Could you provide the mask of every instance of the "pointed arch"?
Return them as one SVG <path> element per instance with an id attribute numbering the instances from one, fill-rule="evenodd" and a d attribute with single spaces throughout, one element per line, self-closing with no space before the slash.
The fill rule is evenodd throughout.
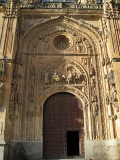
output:
<path id="1" fill-rule="evenodd" d="M 76 34 L 81 34 L 85 36 L 94 47 L 96 53 L 101 53 L 101 48 L 100 50 L 101 42 L 102 40 L 100 35 L 94 27 L 95 26 L 89 25 L 91 24 L 86 23 L 83 21 L 82 20 L 78 21 L 72 18 L 69 18 L 65 16 L 60 16 L 58 17 L 53 19 L 47 20 L 44 22 L 32 27 L 26 32 L 21 40 L 20 48 L 20 52 L 23 53 L 31 52 L 31 47 L 34 48 L 39 42 L 41 37 L 50 36 L 54 34 L 61 33 L 68 33 L 69 36 L 74 37 L 76 32 Z"/>

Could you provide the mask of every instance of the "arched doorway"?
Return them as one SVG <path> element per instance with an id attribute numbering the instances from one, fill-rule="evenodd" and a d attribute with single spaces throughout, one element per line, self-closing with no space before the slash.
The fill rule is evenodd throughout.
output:
<path id="1" fill-rule="evenodd" d="M 83 107 L 81 101 L 75 96 L 69 93 L 61 92 L 62 93 L 58 93 L 51 96 L 46 100 L 44 104 L 43 119 L 43 157 L 46 158 L 65 158 L 69 156 L 84 156 L 84 124 L 83 111 Z"/>

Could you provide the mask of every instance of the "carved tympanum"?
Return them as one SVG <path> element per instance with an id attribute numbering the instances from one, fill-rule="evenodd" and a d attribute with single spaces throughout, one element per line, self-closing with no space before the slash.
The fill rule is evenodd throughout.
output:
<path id="1" fill-rule="evenodd" d="M 57 84 L 69 84 L 67 85 L 76 84 L 87 84 L 87 79 L 85 75 L 86 74 L 84 74 L 77 70 L 72 66 L 66 66 L 62 67 L 62 70 L 57 69 L 60 67 L 58 65 L 58 68 L 50 69 L 49 69 L 44 73 L 43 73 L 41 77 L 42 77 L 42 80 L 41 80 L 44 84 L 48 85 L 46 84 L 52 84 L 50 85 Z"/>

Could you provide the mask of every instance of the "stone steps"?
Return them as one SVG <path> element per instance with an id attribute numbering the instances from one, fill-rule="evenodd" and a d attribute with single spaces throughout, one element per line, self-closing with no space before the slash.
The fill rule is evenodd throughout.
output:
<path id="1" fill-rule="evenodd" d="M 80 158 L 74 158 L 62 159 L 42 159 L 45 160 L 87 160 L 89 159 L 82 158 L 78 157 Z"/>
<path id="2" fill-rule="evenodd" d="M 79 157 L 75 156 L 77 157 L 73 156 L 75 157 L 71 157 L 64 159 L 42 159 L 45 160 L 88 160 L 90 159 L 86 159 L 83 157 Z"/>

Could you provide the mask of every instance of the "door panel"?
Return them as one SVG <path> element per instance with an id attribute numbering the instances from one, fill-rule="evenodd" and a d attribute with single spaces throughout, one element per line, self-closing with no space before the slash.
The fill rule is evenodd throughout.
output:
<path id="1" fill-rule="evenodd" d="M 44 158 L 65 158 L 68 156 L 67 151 L 67 133 L 68 131 L 72 131 L 71 134 L 73 131 L 73 135 L 75 134 L 79 134 L 77 137 L 77 138 L 82 145 L 79 145 L 78 146 L 78 151 L 77 155 L 83 155 L 84 153 L 84 132 L 83 128 L 84 124 L 83 117 L 83 109 L 81 101 L 73 95 L 68 93 L 58 93 L 53 95 L 47 99 L 44 105 L 43 120 L 43 154 Z"/>

